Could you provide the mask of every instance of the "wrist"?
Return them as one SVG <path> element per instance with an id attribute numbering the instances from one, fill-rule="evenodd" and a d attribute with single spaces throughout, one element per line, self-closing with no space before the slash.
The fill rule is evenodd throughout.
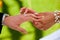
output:
<path id="1" fill-rule="evenodd" d="M 2 20 L 2 25 L 6 25 L 5 24 L 4 22 L 8 20 L 4 20 L 9 16 L 8 14 L 4 14 Z"/>

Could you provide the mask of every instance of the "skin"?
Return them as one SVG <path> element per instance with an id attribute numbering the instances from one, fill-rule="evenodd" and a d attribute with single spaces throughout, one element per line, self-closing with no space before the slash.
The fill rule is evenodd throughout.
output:
<path id="1" fill-rule="evenodd" d="M 51 26 L 55 24 L 55 17 L 53 13 L 49 12 L 42 12 L 44 13 L 40 13 L 38 16 L 41 18 L 37 19 L 41 21 L 35 21 L 33 22 L 36 28 L 38 28 L 40 30 L 46 30 L 51 27 Z"/>
<path id="2" fill-rule="evenodd" d="M 20 32 L 26 34 L 28 32 L 26 30 L 20 27 L 20 24 L 26 22 L 27 21 L 31 21 L 32 23 L 32 20 L 38 20 L 34 18 L 36 16 L 33 14 L 18 14 L 20 15 L 12 16 L 5 17 L 4 24 L 7 26 L 12 29 Z"/>
<path id="3" fill-rule="evenodd" d="M 9 16 L 5 18 L 4 23 L 6 25 L 10 28 L 12 29 L 23 33 L 26 34 L 28 32 L 26 30 L 20 27 L 19 27 L 21 23 L 25 22 L 26 21 L 31 21 L 36 28 L 40 30 L 46 30 L 51 27 L 51 26 L 55 24 L 55 19 L 54 12 L 43 12 L 39 14 L 32 10 L 24 7 L 22 8 L 21 8 L 20 12 L 21 14 L 14 16 Z M 26 11 L 27 9 L 27 13 Z M 59 13 L 58 15 L 60 15 Z"/>
<path id="4" fill-rule="evenodd" d="M 35 27 L 40 30 L 46 30 L 50 28 L 51 26 L 55 24 L 55 19 L 54 12 L 45 12 L 39 13 L 39 14 L 34 11 L 31 9 L 23 7 L 21 10 L 21 12 L 23 15 L 25 11 L 28 10 L 26 13 L 27 14 L 36 14 L 37 17 L 34 17 L 38 20 L 33 20 L 32 22 Z M 60 14 L 60 13 L 58 14 L 59 16 Z"/>

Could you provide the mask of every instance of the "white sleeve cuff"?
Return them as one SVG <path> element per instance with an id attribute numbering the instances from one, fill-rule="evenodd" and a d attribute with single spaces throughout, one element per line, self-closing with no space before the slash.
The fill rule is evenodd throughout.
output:
<path id="1" fill-rule="evenodd" d="M 5 17 L 10 16 L 8 14 L 4 14 L 2 20 L 2 25 L 4 25 L 4 21 Z"/>

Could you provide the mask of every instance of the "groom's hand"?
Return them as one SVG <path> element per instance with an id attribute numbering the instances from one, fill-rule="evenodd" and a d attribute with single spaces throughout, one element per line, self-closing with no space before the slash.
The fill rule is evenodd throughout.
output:
<path id="1" fill-rule="evenodd" d="M 26 34 L 28 32 L 26 30 L 20 27 L 19 27 L 21 23 L 23 23 L 27 21 L 37 20 L 34 18 L 37 17 L 33 14 L 18 14 L 20 15 L 13 16 L 9 16 L 5 18 L 4 23 L 6 25 L 10 28 L 17 31 L 21 32 Z"/>

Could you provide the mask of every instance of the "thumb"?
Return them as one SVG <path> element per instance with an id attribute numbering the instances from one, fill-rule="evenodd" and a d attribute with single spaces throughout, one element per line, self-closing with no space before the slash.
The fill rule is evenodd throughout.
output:
<path id="1" fill-rule="evenodd" d="M 26 7 L 22 7 L 24 8 L 21 8 L 20 13 L 23 14 L 24 14 L 24 13 L 26 9 Z"/>
<path id="2" fill-rule="evenodd" d="M 27 34 L 27 31 L 24 29 L 18 26 L 15 26 L 15 30 L 16 30 L 25 34 Z"/>

